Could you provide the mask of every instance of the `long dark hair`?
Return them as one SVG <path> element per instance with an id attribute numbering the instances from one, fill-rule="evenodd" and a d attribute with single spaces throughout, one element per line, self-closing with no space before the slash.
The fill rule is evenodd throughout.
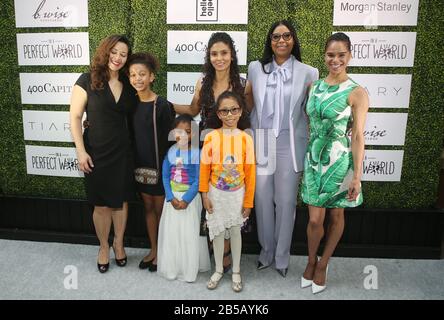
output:
<path id="1" fill-rule="evenodd" d="M 300 48 L 299 40 L 298 40 L 296 31 L 292 24 L 287 20 L 281 20 L 274 23 L 270 28 L 267 35 L 265 40 L 265 44 L 262 58 L 260 60 L 264 73 L 270 73 L 265 71 L 265 65 L 273 61 L 273 53 L 271 45 L 271 36 L 273 32 L 279 25 L 283 25 L 287 27 L 290 31 L 294 40 L 294 44 L 291 53 L 298 61 L 302 62 Z"/>
<path id="2" fill-rule="evenodd" d="M 113 47 L 119 42 L 125 43 L 128 48 L 128 58 L 130 57 L 131 53 L 131 46 L 129 41 L 127 37 L 123 35 L 111 35 L 101 41 L 97 49 L 96 50 L 90 66 L 91 80 L 91 88 L 94 90 L 101 90 L 104 88 L 104 84 L 110 80 L 109 66 L 108 68 L 110 53 Z M 119 74 L 126 74 L 127 72 L 128 59 L 125 64 L 119 71 Z"/>
<path id="3" fill-rule="evenodd" d="M 210 56 L 210 50 L 215 43 L 221 42 L 227 45 L 231 52 L 231 57 L 229 87 L 230 85 L 232 91 L 240 95 L 242 100 L 243 98 L 244 88 L 240 81 L 238 61 L 233 40 L 226 32 L 214 32 L 208 42 L 203 69 L 204 76 L 201 89 L 199 95 L 198 104 L 201 108 L 201 115 L 204 122 L 209 118 L 211 112 L 209 111 L 213 108 L 215 101 L 214 96 L 214 92 L 212 87 L 215 80 L 216 71 L 211 63 Z M 205 128 L 206 123 L 202 124 Z"/>
<path id="4" fill-rule="evenodd" d="M 244 99 L 238 93 L 231 91 L 224 91 L 218 98 L 216 102 L 215 106 L 210 112 L 210 116 L 207 122 L 207 128 L 213 129 L 217 129 L 222 127 L 223 123 L 217 116 L 217 112 L 221 103 L 225 99 L 234 99 L 238 104 L 241 108 L 242 112 L 241 116 L 237 124 L 237 128 L 243 130 L 247 129 L 251 127 L 250 121 L 246 107 Z"/>

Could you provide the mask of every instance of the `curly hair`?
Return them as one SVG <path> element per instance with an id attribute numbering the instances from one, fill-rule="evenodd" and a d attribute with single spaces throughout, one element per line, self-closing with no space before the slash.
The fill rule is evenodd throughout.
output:
<path id="1" fill-rule="evenodd" d="M 126 44 L 128 48 L 128 56 L 132 55 L 131 54 L 131 48 L 130 43 L 127 37 L 123 35 L 111 35 L 101 41 L 98 47 L 95 52 L 90 68 L 91 78 L 91 86 L 92 90 L 101 90 L 104 88 L 104 84 L 110 80 L 109 66 L 108 68 L 110 53 L 113 47 L 119 42 Z M 119 71 L 120 74 L 126 74 L 127 62 Z"/>
<path id="2" fill-rule="evenodd" d="M 242 112 L 241 116 L 237 124 L 237 128 L 243 130 L 247 129 L 251 127 L 251 125 L 246 106 L 245 102 L 241 95 L 235 92 L 231 91 L 224 91 L 218 98 L 215 105 L 216 105 L 210 112 L 211 116 L 208 119 L 207 128 L 212 129 L 216 129 L 221 128 L 223 124 L 217 115 L 221 102 L 226 99 L 232 99 L 236 101 L 241 108 Z"/>
<path id="3" fill-rule="evenodd" d="M 232 89 L 233 92 L 235 92 L 243 99 L 244 88 L 241 83 L 240 79 L 238 61 L 233 40 L 226 32 L 214 32 L 211 36 L 208 42 L 203 70 L 204 76 L 202 83 L 202 87 L 199 94 L 198 104 L 201 108 L 201 115 L 204 122 L 209 117 L 215 103 L 213 87 L 216 73 L 210 59 L 210 54 L 212 46 L 216 43 L 221 42 L 225 44 L 229 47 L 231 53 L 230 76 L 229 85 Z"/>
<path id="4" fill-rule="evenodd" d="M 142 52 L 140 53 L 135 53 L 130 56 L 127 64 L 128 68 L 135 64 L 141 64 L 145 66 L 150 72 L 154 74 L 158 72 L 160 65 L 158 59 L 153 55 L 147 52 Z"/>
<path id="5" fill-rule="evenodd" d="M 294 44 L 291 53 L 298 61 L 302 62 L 301 55 L 300 46 L 296 31 L 292 24 L 287 20 L 281 20 L 274 23 L 270 28 L 267 35 L 265 40 L 265 44 L 262 58 L 259 60 L 262 66 L 264 73 L 270 73 L 265 70 L 265 65 L 273 61 L 273 53 L 271 45 L 271 36 L 273 32 L 278 26 L 282 25 L 288 28 L 294 40 Z"/>

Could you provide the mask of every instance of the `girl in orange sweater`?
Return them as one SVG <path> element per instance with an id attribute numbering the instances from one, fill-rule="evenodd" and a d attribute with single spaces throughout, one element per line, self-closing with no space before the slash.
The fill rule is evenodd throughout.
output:
<path id="1" fill-rule="evenodd" d="M 213 243 L 216 270 L 207 283 L 207 289 L 215 289 L 223 275 L 223 260 L 224 238 L 225 232 L 229 232 L 233 264 L 232 283 L 232 289 L 236 292 L 240 292 L 243 286 L 240 274 L 240 262 L 242 241 L 241 236 L 241 225 L 248 219 L 253 205 L 255 186 L 255 171 L 254 146 L 252 137 L 242 130 L 249 128 L 250 124 L 243 99 L 234 92 L 225 91 L 218 98 L 214 109 L 217 116 L 210 117 L 208 127 L 216 129 L 206 135 L 201 157 L 199 185 L 199 191 L 202 192 L 203 204 L 207 212 L 206 216 L 210 239 Z"/>

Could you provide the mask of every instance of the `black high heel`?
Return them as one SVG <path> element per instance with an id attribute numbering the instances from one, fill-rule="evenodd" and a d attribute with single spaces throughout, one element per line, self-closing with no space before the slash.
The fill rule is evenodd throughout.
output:
<path id="1" fill-rule="evenodd" d="M 106 264 L 101 264 L 97 263 L 97 266 L 100 273 L 104 273 L 108 271 L 109 267 L 109 262 Z"/>
<path id="2" fill-rule="evenodd" d="M 97 266 L 100 273 L 104 273 L 108 271 L 109 267 L 109 262 L 105 264 L 100 264 L 97 260 Z M 99 248 L 99 252 L 100 254 L 100 250 Z"/>
<path id="3" fill-rule="evenodd" d="M 276 269 L 279 274 L 283 277 L 285 278 L 287 274 L 288 270 L 288 268 L 278 269 L 278 268 Z"/>
<path id="4" fill-rule="evenodd" d="M 151 272 L 157 272 L 157 264 L 154 264 L 152 261 L 154 260 L 150 261 L 150 265 L 148 266 L 148 270 Z"/>
<path id="5" fill-rule="evenodd" d="M 259 260 L 257 263 L 257 270 L 261 270 L 270 267 L 267 265 L 262 264 Z"/>
<path id="6" fill-rule="evenodd" d="M 154 258 L 148 261 L 145 261 L 142 259 L 139 264 L 139 268 L 141 269 L 145 269 L 149 268 L 152 264 L 152 262 L 154 259 Z"/>
<path id="7" fill-rule="evenodd" d="M 117 265 L 117 266 L 122 267 L 124 267 L 127 263 L 127 256 L 125 256 L 125 257 L 121 259 L 117 259 L 115 249 L 113 245 L 113 249 L 115 257 L 115 261 Z"/>

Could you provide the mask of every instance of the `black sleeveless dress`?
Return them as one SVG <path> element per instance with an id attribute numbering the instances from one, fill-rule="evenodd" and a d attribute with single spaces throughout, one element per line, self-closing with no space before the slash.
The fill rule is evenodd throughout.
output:
<path id="1" fill-rule="evenodd" d="M 135 167 L 146 167 L 157 168 L 154 135 L 154 128 L 153 115 L 154 101 L 149 102 L 139 102 L 133 113 L 131 127 L 133 128 L 135 152 Z M 137 191 L 155 196 L 160 196 L 165 194 L 162 178 L 162 164 L 165 156 L 169 148 L 176 141 L 169 141 L 168 136 L 171 129 L 175 116 L 174 108 L 171 103 L 162 97 L 158 96 L 156 106 L 156 115 L 157 137 L 159 153 L 159 168 L 160 178 L 156 185 L 147 185 L 136 182 Z"/>
<path id="2" fill-rule="evenodd" d="M 137 102 L 137 98 L 134 90 L 125 76 L 119 77 L 119 81 L 123 82 L 123 90 L 117 103 L 107 82 L 102 90 L 91 90 L 91 73 L 83 73 L 75 83 L 87 91 L 87 101 L 86 110 L 88 125 L 84 132 L 83 137 L 86 151 L 92 159 L 94 166 L 91 173 L 85 175 L 86 191 L 88 202 L 95 206 L 104 206 L 112 208 L 121 208 L 124 202 L 133 199 L 134 195 L 133 158 L 127 119 L 128 114 L 134 109 Z"/>

